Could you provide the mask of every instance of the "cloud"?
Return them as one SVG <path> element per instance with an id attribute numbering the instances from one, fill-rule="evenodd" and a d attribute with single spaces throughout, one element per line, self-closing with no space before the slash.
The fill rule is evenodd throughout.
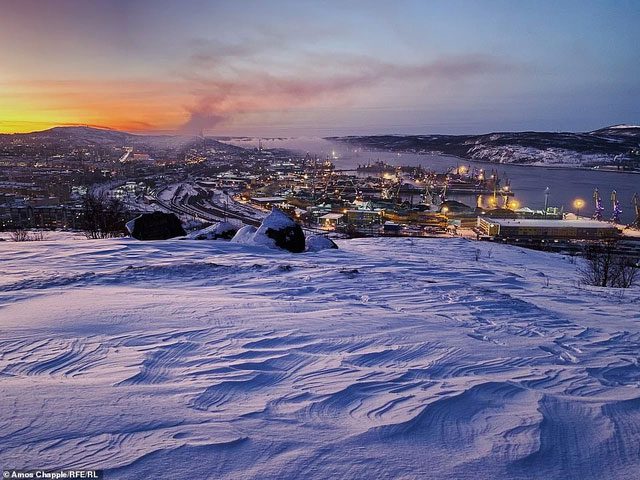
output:
<path id="1" fill-rule="evenodd" d="M 464 85 L 475 79 L 513 72 L 517 67 L 498 58 L 486 55 L 451 56 L 414 63 L 387 60 L 382 54 L 378 57 L 340 51 L 336 43 L 323 40 L 336 38 L 336 32 L 310 30 L 299 27 L 285 33 L 277 30 L 257 29 L 232 43 L 212 40 L 195 40 L 187 43 L 181 62 L 172 63 L 166 76 L 132 76 L 125 74 L 118 78 L 51 78 L 20 80 L 0 80 L 0 102 L 3 106 L 4 124 L 0 124 L 2 130 L 30 128 L 14 123 L 31 117 L 33 127 L 72 124 L 108 125 L 114 128 L 137 132 L 174 131 L 197 134 L 203 131 L 218 131 L 268 118 L 277 118 L 279 114 L 312 109 L 333 110 L 364 107 L 374 108 L 397 97 L 412 97 L 423 104 L 436 97 L 445 87 L 464 93 Z"/>
<path id="2" fill-rule="evenodd" d="M 254 42 L 227 48 L 217 45 L 209 52 L 200 50 L 190 57 L 191 73 L 184 76 L 195 102 L 186 107 L 189 117 L 180 130 L 192 133 L 209 130 L 233 121 L 241 114 L 270 111 L 281 111 L 310 106 L 352 103 L 359 98 L 372 94 L 376 87 L 392 84 L 402 88 L 409 88 L 413 85 L 428 85 L 433 88 L 453 82 L 459 83 L 482 76 L 499 75 L 519 70 L 517 66 L 489 55 L 470 55 L 442 58 L 427 62 L 412 64 L 388 62 L 366 56 L 307 52 L 300 56 L 292 56 L 291 65 L 280 66 L 281 73 L 270 73 L 267 65 L 263 66 L 259 63 L 247 66 L 245 60 L 255 55 Z M 262 55 L 269 50 L 272 44 L 266 42 L 260 44 L 258 50 Z"/>
<path id="3" fill-rule="evenodd" d="M 181 133 L 195 134 L 199 134 L 204 131 L 209 130 L 223 123 L 227 120 L 227 115 L 219 111 L 219 101 L 212 97 L 205 96 L 200 98 L 198 104 L 188 108 L 189 116 L 187 122 L 182 125 L 180 129 Z"/>

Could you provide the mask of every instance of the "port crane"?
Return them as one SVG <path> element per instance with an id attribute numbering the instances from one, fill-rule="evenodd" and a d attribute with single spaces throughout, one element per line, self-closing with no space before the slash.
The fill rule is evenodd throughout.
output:
<path id="1" fill-rule="evenodd" d="M 613 190 L 611 194 L 611 199 L 613 211 L 612 221 L 615 223 L 620 223 L 620 218 L 622 211 L 619 201 L 618 202 L 617 194 L 616 190 Z"/>
<path id="2" fill-rule="evenodd" d="M 598 188 L 596 188 L 594 192 L 593 197 L 595 205 L 595 209 L 593 217 L 596 220 L 601 221 L 603 217 L 604 208 L 602 204 L 602 199 L 599 193 Z"/>

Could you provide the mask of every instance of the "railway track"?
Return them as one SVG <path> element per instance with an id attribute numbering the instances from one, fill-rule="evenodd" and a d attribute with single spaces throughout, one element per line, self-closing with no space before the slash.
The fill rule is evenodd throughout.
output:
<path id="1" fill-rule="evenodd" d="M 158 205 L 173 213 L 191 216 L 207 222 L 217 222 L 225 219 L 238 221 L 244 224 L 256 226 L 260 225 L 261 221 L 253 218 L 241 215 L 235 212 L 224 211 L 225 209 L 210 205 L 204 206 L 197 203 L 197 197 L 188 195 L 186 197 L 186 203 L 181 203 L 176 194 L 168 202 L 160 198 L 159 193 L 162 191 L 160 190 L 152 193 L 152 194 Z"/>

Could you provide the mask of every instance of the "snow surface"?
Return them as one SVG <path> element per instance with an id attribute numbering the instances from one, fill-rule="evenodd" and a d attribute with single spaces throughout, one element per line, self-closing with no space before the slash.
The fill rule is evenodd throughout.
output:
<path id="1" fill-rule="evenodd" d="M 71 240 L 57 234 L 52 241 L 0 244 L 0 466 L 20 468 L 106 468 L 106 478 L 149 478 L 153 473 L 164 478 L 281 479 L 371 478 L 542 479 L 637 478 L 640 462 L 640 288 L 621 291 L 577 286 L 575 266 L 568 257 L 461 239 L 363 239 L 338 242 L 340 250 L 298 254 L 232 243 L 179 240 L 139 242 L 131 239 Z"/>

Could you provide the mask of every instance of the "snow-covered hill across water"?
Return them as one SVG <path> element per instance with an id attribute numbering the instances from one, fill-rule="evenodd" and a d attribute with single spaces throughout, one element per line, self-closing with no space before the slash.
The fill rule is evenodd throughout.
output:
<path id="1" fill-rule="evenodd" d="M 577 286 L 576 266 L 568 257 L 461 239 L 364 239 L 338 242 L 340 249 L 298 254 L 219 241 L 176 240 L 152 242 L 119 239 L 92 241 L 60 236 L 41 242 L 0 242 L 0 468 L 104 468 L 108 478 L 309 479 L 344 478 L 568 479 L 635 478 L 640 470 L 640 288 L 621 291 Z"/>
<path id="2" fill-rule="evenodd" d="M 336 137 L 329 137 L 330 140 L 354 147 L 382 151 L 389 151 L 415 153 L 441 153 L 468 159 L 504 164 L 516 164 L 542 166 L 591 168 L 613 165 L 623 170 L 640 170 L 640 126 L 628 125 L 615 125 L 589 132 L 500 132 L 478 135 L 391 135 Z"/>

